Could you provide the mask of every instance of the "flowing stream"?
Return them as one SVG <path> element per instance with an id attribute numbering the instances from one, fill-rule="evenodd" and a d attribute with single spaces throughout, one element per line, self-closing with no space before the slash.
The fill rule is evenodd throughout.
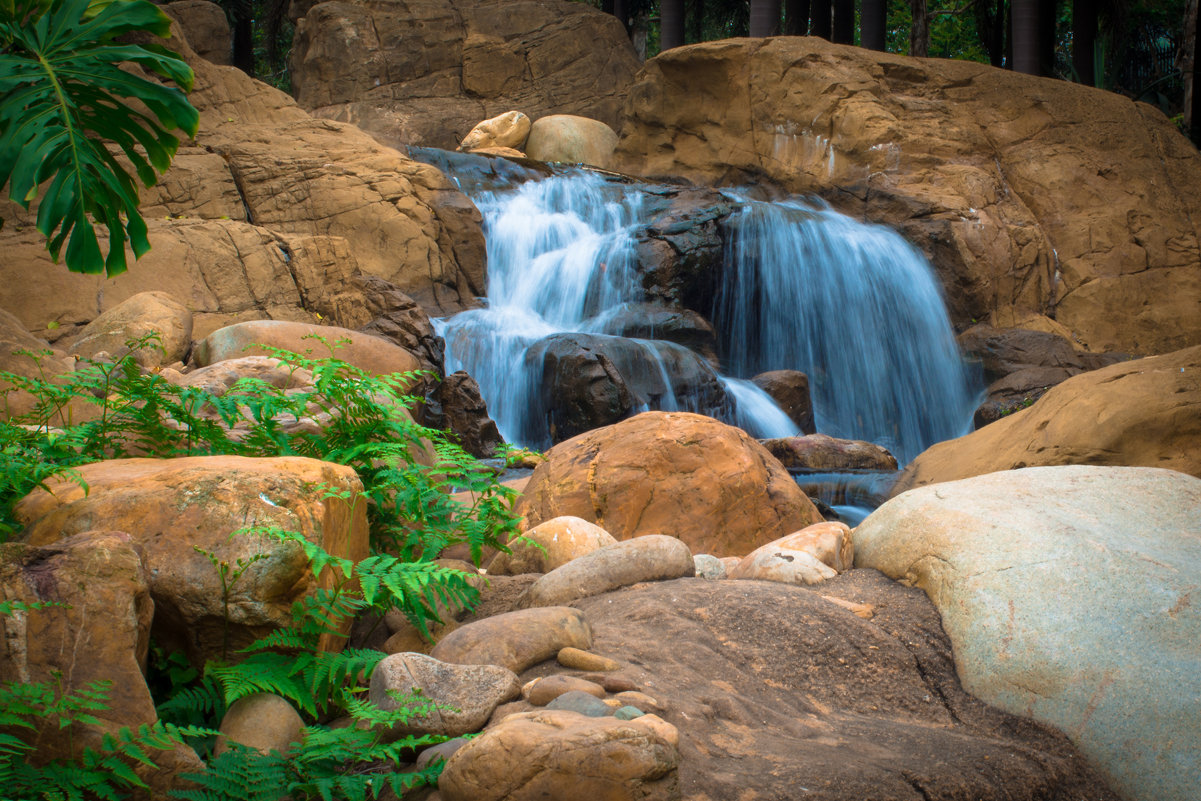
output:
<path id="1" fill-rule="evenodd" d="M 463 369 L 475 378 L 503 437 L 509 442 L 539 448 L 551 445 L 554 402 L 545 385 L 545 353 L 580 347 L 603 352 L 630 388 L 633 411 L 648 409 L 697 411 L 720 418 L 760 438 L 798 435 L 796 426 L 750 378 L 766 370 L 796 369 L 809 375 L 817 431 L 838 437 L 869 440 L 889 448 L 904 465 L 932 443 L 968 432 L 976 398 L 956 345 L 936 278 L 921 254 L 888 228 L 861 224 L 815 201 L 766 202 L 727 192 L 734 211 L 723 222 L 726 248 L 712 308 L 705 315 L 716 329 L 722 374 L 688 347 L 654 338 L 614 337 L 614 321 L 647 301 L 636 251 L 637 237 L 649 224 L 648 199 L 655 189 L 579 170 L 541 173 L 514 165 L 482 169 L 463 157 L 428 150 L 414 155 L 435 163 L 458 181 L 484 215 L 488 260 L 487 305 L 435 323 L 447 344 L 447 372 Z"/>

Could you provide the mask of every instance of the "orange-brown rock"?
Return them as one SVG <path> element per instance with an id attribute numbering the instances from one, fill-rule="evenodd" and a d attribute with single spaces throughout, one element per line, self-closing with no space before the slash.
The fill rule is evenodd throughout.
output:
<path id="1" fill-rule="evenodd" d="M 634 537 L 584 554 L 548 572 L 531 585 L 520 601 L 522 606 L 565 606 L 582 597 L 601 594 L 642 582 L 673 579 L 696 574 L 691 551 L 680 539 L 662 534 L 649 534 Z"/>
<path id="2" fill-rule="evenodd" d="M 18 318 L 0 308 L 0 371 L 8 372 L 29 379 L 51 379 L 74 372 L 75 360 L 59 349 L 52 348 L 46 340 L 33 336 Z M 6 419 L 25 414 L 34 410 L 37 402 L 33 394 L 4 381 L 0 381 L 0 416 Z"/>
<path id="3" fill-rule="evenodd" d="M 230 26 L 225 12 L 221 6 L 208 0 L 175 0 L 164 5 L 164 9 L 181 27 L 188 41 L 199 56 L 215 64 L 228 65 L 232 63 L 232 39 Z"/>
<path id="4" fill-rule="evenodd" d="M 518 153 L 524 145 L 530 131 L 531 119 L 520 111 L 509 111 L 478 123 L 461 142 L 458 149 L 464 151 L 477 152 L 495 150 L 509 150 Z"/>
<path id="5" fill-rule="evenodd" d="M 932 446 L 910 463 L 891 492 L 895 495 L 914 487 L 1021 467 L 1074 464 L 1164 467 L 1201 477 L 1201 345 L 1169 354 L 1124 362 L 1067 379 L 1030 406 L 968 435 Z"/>
<path id="6" fill-rule="evenodd" d="M 351 468 L 301 457 L 255 458 L 228 456 L 206 456 L 169 459 L 120 459 L 93 463 L 76 468 L 88 490 L 67 479 L 56 479 L 20 500 L 15 512 L 25 527 L 20 537 L 33 546 L 48 546 L 63 538 L 103 526 L 128 532 L 144 553 L 155 609 L 155 639 L 169 649 L 184 650 L 196 664 L 225 653 L 226 614 L 220 574 L 198 547 L 237 570 L 238 559 L 249 565 L 229 590 L 228 621 L 229 652 L 276 627 L 291 623 L 291 604 L 318 586 L 301 547 L 261 534 L 230 536 L 247 526 L 273 526 L 297 532 L 336 556 L 360 560 L 368 555 L 368 534 L 364 502 L 354 502 L 363 485 Z M 324 489 L 347 493 L 347 500 L 326 495 Z M 326 572 L 320 584 L 329 587 L 334 577 Z"/>
<path id="7" fill-rule="evenodd" d="M 162 292 L 144 292 L 133 296 L 108 310 L 91 322 L 69 341 L 68 352 L 80 358 L 87 359 L 106 352 L 113 361 L 131 352 L 126 342 L 152 336 L 158 337 L 134 352 L 134 359 L 145 369 L 182 361 L 191 345 L 192 331 L 192 316 L 190 311 L 169 294 Z"/>
<path id="8" fill-rule="evenodd" d="M 523 573 L 548 573 L 576 558 L 617 542 L 608 532 L 592 523 L 574 516 L 563 516 L 546 521 L 528 530 L 509 544 L 510 553 L 500 553 L 488 564 L 488 573 L 494 575 L 515 575 Z"/>
<path id="9" fill-rule="evenodd" d="M 617 143 L 617 134 L 611 127 L 598 120 L 574 115 L 554 114 L 538 118 L 532 125 L 525 148 L 528 158 L 551 162 L 580 163 L 603 168 L 610 166 Z"/>
<path id="10" fill-rule="evenodd" d="M 573 515 L 595 522 L 619 540 L 650 534 L 664 534 L 682 539 L 694 553 L 708 553 L 719 556 L 741 555 L 762 544 L 821 520 L 815 507 L 774 457 L 740 430 L 704 416 L 677 412 L 647 412 L 617 424 L 588 432 L 552 448 L 525 488 L 520 507 L 531 527 L 559 515 Z"/>
<path id="11" fill-rule="evenodd" d="M 968 61 L 912 58 L 828 43 L 813 36 L 713 42 L 672 49 L 647 63 L 629 92 L 615 168 L 643 175 L 677 175 L 722 185 L 772 182 L 791 192 L 819 192 L 853 216 L 891 225 L 928 253 L 944 285 L 956 322 L 980 319 L 1008 327 L 1002 318 L 1049 314 L 1091 350 L 1162 353 L 1201 342 L 1201 156 L 1159 111 L 1116 94 L 1063 81 L 1036 78 Z"/>
<path id="12" fill-rule="evenodd" d="M 762 445 L 787 468 L 822 471 L 841 470 L 863 470 L 886 471 L 896 470 L 898 465 L 895 457 L 885 448 L 870 442 L 835 438 L 822 434 L 764 440 Z"/>
<path id="13" fill-rule="evenodd" d="M 291 351 L 317 359 L 334 357 L 375 375 L 414 371 L 420 367 L 418 359 L 406 350 L 384 338 L 337 327 L 283 321 L 261 320 L 240 323 L 217 330 L 198 343 L 193 353 L 194 360 L 201 366 L 208 366 L 225 360 L 256 355 L 271 355 L 255 345 L 262 345 Z M 316 336 L 325 339 L 325 344 Z"/>
<path id="14" fill-rule="evenodd" d="M 625 90 L 638 68 L 637 57 L 622 24 L 614 17 L 583 4 L 552 0 L 428 0 L 422 3 L 382 4 L 352 0 L 315 3 L 305 0 L 292 3 L 292 16 L 298 19 L 292 61 L 293 88 L 300 103 L 318 116 L 352 122 L 390 146 L 417 144 L 453 149 L 479 121 L 517 108 L 533 119 L 548 114 L 578 114 L 616 125 Z"/>
<path id="15" fill-rule="evenodd" d="M 569 607 L 542 607 L 508 612 L 472 622 L 448 634 L 431 652 L 432 657 L 441 661 L 462 664 L 498 665 L 518 673 L 533 665 L 553 657 L 564 647 L 591 648 L 591 631 L 582 613 Z"/>
<path id="16" fill-rule="evenodd" d="M 16 542 L 0 545 L 0 601 L 51 602 L 60 605 L 0 617 L 0 675 L 8 682 L 58 684 L 63 692 L 80 690 L 97 681 L 111 681 L 104 708 L 90 713 L 100 721 L 94 725 L 76 724 L 62 730 L 54 716 L 44 718 L 33 732 L 19 733 L 36 748 L 32 758 L 39 764 L 56 759 L 79 758 L 85 747 L 99 748 L 103 735 L 123 727 L 153 723 L 158 718 L 144 677 L 155 605 L 148 587 L 147 572 L 131 536 L 117 531 L 90 531 L 40 546 Z M 159 769 L 137 768 L 154 797 L 165 797 L 178 773 L 202 770 L 202 764 L 191 749 L 183 745 L 169 752 L 150 751 Z"/>
<path id="17" fill-rule="evenodd" d="M 679 762 L 679 735 L 674 726 L 651 714 L 625 722 L 611 717 L 591 718 L 569 711 L 541 710 L 510 715 L 452 754 L 439 780 L 439 790 L 444 801 L 528 801 L 536 799 L 574 799 L 667 801 L 681 798 L 677 769 Z"/>
<path id="18" fill-rule="evenodd" d="M 235 742 L 253 749 L 263 754 L 267 754 L 274 750 L 286 756 L 290 751 L 291 744 L 302 741 L 303 720 L 289 701 L 272 693 L 261 692 L 240 698 L 230 705 L 222 719 L 219 729 L 223 735 L 217 739 L 213 752 L 215 757 L 229 749 L 229 742 Z"/>

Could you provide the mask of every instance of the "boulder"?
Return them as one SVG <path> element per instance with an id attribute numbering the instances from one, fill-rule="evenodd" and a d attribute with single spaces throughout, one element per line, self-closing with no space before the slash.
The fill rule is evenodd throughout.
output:
<path id="1" fill-rule="evenodd" d="M 838 572 L 822 562 L 809 552 L 784 546 L 769 546 L 762 546 L 741 560 L 737 568 L 729 574 L 729 579 L 752 579 L 802 585 L 813 585 L 837 576 Z"/>
<path id="2" fill-rule="evenodd" d="M 46 684 L 58 693 L 83 690 L 96 681 L 112 681 L 103 708 L 88 711 L 98 722 L 60 728 L 56 714 L 32 721 L 34 731 L 20 730 L 20 738 L 36 747 L 30 756 L 36 765 L 58 759 L 79 759 L 85 747 L 99 748 L 103 737 L 122 728 L 154 723 L 158 716 L 144 677 L 155 608 L 148 585 L 148 573 L 131 537 L 119 531 L 86 531 L 43 546 L 14 542 L 0 544 L 0 599 L 25 603 L 52 602 L 59 606 L 0 615 L 0 673 L 6 681 Z M 164 797 L 176 784 L 178 773 L 203 770 L 203 765 L 189 746 L 179 746 L 172 750 L 149 752 L 158 769 L 139 764 L 135 771 L 151 788 L 146 797 Z"/>
<path id="3" fill-rule="evenodd" d="M 691 552 L 686 544 L 672 536 L 651 534 L 635 537 L 582 555 L 552 570 L 530 586 L 521 602 L 526 607 L 565 606 L 580 598 L 604 593 L 640 582 L 664 580 L 694 575 L 695 571 Z"/>
<path id="4" fill-rule="evenodd" d="M 627 338 L 663 340 L 681 345 L 698 354 L 715 367 L 718 365 L 716 335 L 712 325 L 698 313 L 689 309 L 673 309 L 646 303 L 629 303 L 618 305 L 606 313 L 598 322 L 601 333 Z"/>
<path id="5" fill-rule="evenodd" d="M 527 696 L 529 703 L 535 706 L 544 706 L 565 693 L 574 691 L 585 693 L 599 699 L 605 697 L 605 690 L 601 685 L 585 679 L 562 674 L 555 674 L 536 681 Z"/>
<path id="6" fill-rule="evenodd" d="M 1075 464 L 1161 466 L 1201 477 L 1201 416 L 1195 411 L 1201 400 L 1201 346 L 1169 354 L 1124 362 L 1072 377 L 1047 392 L 1038 402 L 966 436 L 931 446 L 906 467 L 892 492 L 896 495 L 913 487 L 1027 466 Z"/>
<path id="7" fill-rule="evenodd" d="M 565 607 L 544 607 L 508 612 L 472 622 L 457 629 L 442 639 L 430 654 L 433 658 L 446 662 L 473 665 L 498 665 L 518 673 L 533 665 L 553 657 L 564 647 L 578 647 L 584 649 L 591 647 L 591 633 L 583 614 L 577 610 Z"/>
<path id="8" fill-rule="evenodd" d="M 460 370 L 446 376 L 437 386 L 425 407 L 424 416 L 429 417 L 431 404 L 436 402 L 439 415 L 429 422 L 437 427 L 450 430 L 466 452 L 478 458 L 491 458 L 503 441 L 495 423 L 489 415 L 486 403 L 482 397 L 478 383 L 465 372 Z"/>
<path id="9" fill-rule="evenodd" d="M 740 430 L 707 417 L 686 413 L 647 412 L 621 423 L 582 435 L 549 450 L 546 462 L 536 468 L 518 506 L 531 527 L 560 515 L 574 515 L 597 523 L 620 541 L 648 534 L 666 534 L 681 539 L 692 552 L 739 556 L 762 544 L 821 520 L 814 506 L 775 458 Z"/>
<path id="10" fill-rule="evenodd" d="M 439 791 L 444 801 L 531 801 L 538 799 L 594 798 L 599 799 L 639 799 L 643 801 L 674 801 L 681 798 L 677 769 L 680 760 L 677 728 L 652 715 L 625 722 L 611 717 L 590 718 L 570 711 L 543 710 L 511 715 L 451 755 L 439 780 Z"/>
<path id="11" fill-rule="evenodd" d="M 822 434 L 811 434 L 803 437 L 791 437 L 763 440 L 764 447 L 788 469 L 820 471 L 864 470 L 886 472 L 895 471 L 898 466 L 896 458 L 884 447 L 865 441 L 841 439 Z"/>
<path id="12" fill-rule="evenodd" d="M 196 345 L 193 355 L 195 362 L 202 367 L 233 358 L 266 353 L 261 346 L 285 349 L 315 359 L 334 357 L 377 376 L 419 370 L 419 362 L 411 353 L 383 338 L 337 327 L 280 321 L 261 320 L 235 324 L 214 332 Z"/>
<path id="13" fill-rule="evenodd" d="M 292 744 L 302 742 L 304 721 L 289 701 L 275 694 L 262 692 L 240 698 L 230 705 L 221 721 L 219 728 L 222 736 L 218 738 L 213 753 L 215 757 L 228 750 L 230 741 L 246 746 L 264 754 L 274 751 L 286 756 L 290 753 Z"/>
<path id="14" fill-rule="evenodd" d="M 32 335 L 17 317 L 0 308 L 0 370 L 31 379 L 53 378 L 74 372 L 75 360 L 62 351 L 51 347 L 47 342 Z M 0 409 L 5 420 L 34 411 L 37 401 L 33 394 L 0 380 Z M 61 417 L 54 417 L 51 422 L 61 421 Z"/>
<path id="15" fill-rule="evenodd" d="M 183 386 L 199 388 L 219 397 L 224 395 L 239 381 L 245 378 L 261 381 L 279 389 L 311 389 L 316 381 L 311 372 L 303 368 L 292 368 L 280 360 L 266 356 L 243 356 L 235 358 L 224 359 L 208 366 L 195 369 L 185 374 L 170 375 L 168 379 Z"/>
<path id="16" fill-rule="evenodd" d="M 531 122 L 529 117 L 519 111 L 510 111 L 480 122 L 463 138 L 459 145 L 458 150 L 475 152 L 488 149 L 511 149 L 519 152 L 524 146 L 531 129 Z"/>
<path id="17" fill-rule="evenodd" d="M 527 157 L 543 161 L 588 165 L 607 169 L 612 160 L 612 155 L 617 145 L 617 134 L 611 127 L 600 121 L 585 117 L 562 114 L 539 117 L 531 127 L 525 148 Z"/>
<path id="18" fill-rule="evenodd" d="M 432 705 L 427 712 L 390 727 L 389 736 L 393 740 L 408 735 L 430 734 L 453 737 L 477 731 L 482 728 L 499 704 L 520 696 L 520 686 L 514 673 L 504 667 L 482 664 L 449 664 L 422 654 L 398 653 L 385 658 L 375 668 L 371 675 L 369 697 L 372 703 L 389 712 L 409 704 L 407 697 L 413 693 L 420 692 L 419 704 L 425 702 Z"/>
<path id="19" fill-rule="evenodd" d="M 327 571 L 316 581 L 301 547 L 264 534 L 229 535 L 248 526 L 274 526 L 298 533 L 333 555 L 358 561 L 368 556 L 368 530 L 364 503 L 355 501 L 363 486 L 351 468 L 302 457 L 256 458 L 229 456 L 203 456 L 168 459 L 120 459 L 92 463 L 75 468 L 86 488 L 68 479 L 55 478 L 17 503 L 15 514 L 24 527 L 20 538 L 32 546 L 44 546 L 103 525 L 128 532 L 145 556 L 150 592 L 155 602 L 154 637 L 167 650 L 184 650 L 195 665 L 231 652 L 273 629 L 292 623 L 291 604 L 319 586 L 331 586 L 334 577 Z M 240 559 L 249 565 L 228 590 L 228 605 L 223 602 L 222 577 L 199 548 L 233 567 Z M 344 499 L 313 490 L 317 486 L 346 494 Z M 342 641 L 331 635 L 322 640 L 327 648 Z"/>
<path id="20" fill-rule="evenodd" d="M 579 114 L 616 126 L 624 92 L 639 65 L 625 28 L 615 17 L 583 4 L 552 0 L 435 0 L 419 4 L 381 5 L 355 0 L 320 2 L 299 0 L 291 5 L 291 16 L 297 23 L 292 60 L 292 85 L 299 103 L 321 117 L 350 121 L 392 148 L 416 144 L 453 150 L 479 121 L 519 108 L 533 119 L 548 114 Z"/>
<path id="21" fill-rule="evenodd" d="M 765 555 L 781 550 L 805 553 L 838 573 L 851 569 L 854 561 L 854 553 L 851 529 L 844 522 L 829 521 L 809 526 L 757 549 L 746 556 L 730 574 L 730 578 L 759 578 L 746 572 L 757 569 L 751 566 L 755 561 Z"/>
<path id="22" fill-rule="evenodd" d="M 651 302 L 673 309 L 688 309 L 701 315 L 710 315 L 714 311 L 718 282 L 724 268 L 726 233 L 724 223 L 737 206 L 717 190 L 666 185 L 657 188 L 652 195 L 658 198 L 656 213 L 650 214 L 650 225 L 636 233 L 635 250 L 636 262 L 644 290 Z"/>
<path id="23" fill-rule="evenodd" d="M 377 276 L 359 275 L 350 279 L 348 291 L 335 295 L 332 300 L 333 312 L 332 316 L 340 325 L 390 340 L 418 358 L 422 369 L 441 375 L 444 370 L 444 343 L 434 330 L 429 316 L 418 302 L 402 292 L 396 285 Z"/>
<path id="24" fill-rule="evenodd" d="M 157 367 L 185 360 L 192 343 L 192 316 L 190 311 L 166 292 L 144 292 L 133 296 L 102 313 L 66 342 L 68 353 L 82 359 L 89 359 L 106 352 L 111 360 L 118 360 L 131 352 L 127 342 L 156 334 L 157 339 L 134 351 L 134 359 L 144 369 Z"/>
<path id="25" fill-rule="evenodd" d="M 856 563 L 925 590 L 939 609 L 965 689 L 991 704 L 1060 728 L 1106 776 L 1121 796 L 1139 801 L 1182 801 L 1193 797 L 1201 774 L 1201 697 L 1181 689 L 1196 686 L 1201 666 L 1196 644 L 1201 636 L 1201 616 L 1192 600 L 1201 589 L 1201 480 L 1168 469 L 1064 466 L 1005 471 L 913 490 L 887 502 L 855 530 Z"/>
<path id="26" fill-rule="evenodd" d="M 775 370 L 758 374 L 751 379 L 753 383 L 769 395 L 772 399 L 798 427 L 803 434 L 811 435 L 816 433 L 813 408 L 807 374 L 796 370 Z"/>
<path id="27" fill-rule="evenodd" d="M 526 531 L 518 538 L 509 543 L 510 553 L 499 553 L 487 567 L 490 575 L 515 575 L 525 573 L 548 573 L 577 558 L 617 542 L 607 531 L 579 517 L 563 516 L 546 521 Z"/>
<path id="28" fill-rule="evenodd" d="M 1201 343 L 1201 155 L 1160 111 L 1120 95 L 1064 81 L 1050 81 L 963 60 L 918 59 L 829 43 L 815 36 L 717 41 L 674 48 L 647 62 L 629 90 L 614 169 L 643 176 L 680 176 L 705 185 L 772 185 L 791 193 L 819 193 L 853 217 L 891 225 L 926 252 L 942 280 L 955 324 L 964 328 L 974 319 L 1004 326 L 1003 318 L 1050 314 L 1089 350 L 1152 354 Z"/>

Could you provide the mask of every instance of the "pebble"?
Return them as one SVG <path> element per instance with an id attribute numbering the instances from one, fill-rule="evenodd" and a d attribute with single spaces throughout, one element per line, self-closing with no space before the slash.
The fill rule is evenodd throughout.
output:
<path id="1" fill-rule="evenodd" d="M 536 706 L 545 706 L 556 698 L 568 692 L 575 691 L 583 692 L 601 699 L 605 694 L 605 690 L 598 684 L 584 679 L 562 674 L 558 674 L 544 678 L 536 683 L 530 690 L 527 699 L 530 703 Z"/>
<path id="2" fill-rule="evenodd" d="M 643 716 L 645 713 L 636 707 L 627 705 L 620 708 L 614 713 L 614 717 L 620 720 L 630 720 Z"/>
<path id="3" fill-rule="evenodd" d="M 563 666 L 579 670 L 599 672 L 614 671 L 621 669 L 622 664 L 609 658 L 573 647 L 565 647 L 558 651 L 557 660 Z"/>
<path id="4" fill-rule="evenodd" d="M 645 713 L 650 713 L 662 716 L 667 711 L 665 706 L 651 696 L 641 692 L 635 691 L 624 691 L 616 694 L 616 698 L 624 705 L 634 706 Z"/>
<path id="5" fill-rule="evenodd" d="M 572 711 L 590 717 L 606 717 L 612 715 L 613 711 L 605 702 L 588 693 L 577 691 L 569 691 L 557 697 L 545 707 L 549 710 L 557 710 Z"/>

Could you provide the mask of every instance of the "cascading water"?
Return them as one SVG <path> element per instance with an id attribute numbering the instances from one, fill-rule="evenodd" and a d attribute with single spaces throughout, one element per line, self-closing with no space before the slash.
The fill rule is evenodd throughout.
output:
<path id="1" fill-rule="evenodd" d="M 548 177 L 488 186 L 475 178 L 463 184 L 484 216 L 489 263 L 487 307 L 462 313 L 437 324 L 447 343 L 447 372 L 464 369 L 476 379 L 502 434 L 509 442 L 541 448 L 550 445 L 552 430 L 543 366 L 563 348 L 605 353 L 604 363 L 619 372 L 633 395 L 630 412 L 648 408 L 701 411 L 745 428 L 755 437 L 799 434 L 793 422 L 748 378 L 761 371 L 789 368 L 809 373 L 819 432 L 882 443 L 906 463 L 931 443 L 966 432 L 974 403 L 934 276 L 920 254 L 886 228 L 861 225 L 822 206 L 799 202 L 766 203 L 729 195 L 739 209 L 726 221 L 727 256 L 713 315 L 730 378 L 719 377 L 707 361 L 677 343 L 609 336 L 611 320 L 630 305 L 646 301 L 636 256 L 636 235 L 646 227 L 646 188 L 574 170 Z"/>

